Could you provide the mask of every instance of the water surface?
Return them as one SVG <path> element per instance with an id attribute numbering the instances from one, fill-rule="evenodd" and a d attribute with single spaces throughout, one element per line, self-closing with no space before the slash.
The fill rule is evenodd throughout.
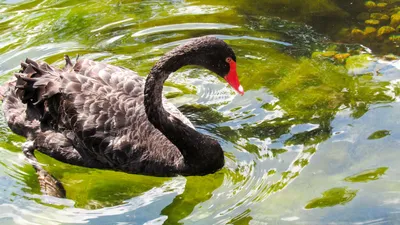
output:
<path id="1" fill-rule="evenodd" d="M 356 42 L 334 38 L 328 27 L 344 27 L 354 24 L 352 13 L 364 10 L 340 1 L 266 1 L 167 1 L 92 1 L 58 0 L 0 1 L 0 82 L 8 80 L 26 57 L 43 60 L 61 66 L 63 54 L 76 55 L 130 68 L 145 77 L 159 57 L 172 48 L 192 38 L 204 35 L 215 35 L 230 44 L 236 53 L 240 80 L 246 92 L 244 96 L 239 96 L 221 80 L 206 70 L 194 67 L 184 68 L 171 75 L 164 92 L 195 125 L 200 132 L 211 135 L 219 141 L 225 152 L 226 166 L 212 176 L 161 178 L 71 166 L 37 153 L 38 158 L 48 171 L 63 183 L 67 192 L 67 200 L 41 195 L 34 171 L 25 159 L 20 149 L 24 139 L 11 133 L 2 116 L 0 127 L 0 224 L 281 224 L 398 224 L 400 220 L 399 146 L 400 140 L 400 85 L 400 62 L 395 55 L 388 57 L 382 56 L 397 51 L 396 47 L 371 50 L 369 45 L 360 45 Z"/>

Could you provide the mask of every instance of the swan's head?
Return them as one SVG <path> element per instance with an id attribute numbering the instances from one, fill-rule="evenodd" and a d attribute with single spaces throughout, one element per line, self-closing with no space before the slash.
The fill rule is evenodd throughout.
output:
<path id="1" fill-rule="evenodd" d="M 209 36 L 204 37 L 196 38 L 189 42 L 179 47 L 178 53 L 185 58 L 186 64 L 198 65 L 206 68 L 215 73 L 226 80 L 231 87 L 236 91 L 243 96 L 244 92 L 243 88 L 240 84 L 237 73 L 236 66 L 236 57 L 232 49 L 228 44 L 221 40 L 215 37 Z"/>

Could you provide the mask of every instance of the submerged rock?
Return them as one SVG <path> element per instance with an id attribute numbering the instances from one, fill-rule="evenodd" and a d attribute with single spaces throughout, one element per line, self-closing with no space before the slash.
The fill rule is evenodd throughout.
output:
<path id="1" fill-rule="evenodd" d="M 380 28 L 379 29 L 377 35 L 379 37 L 383 35 L 389 34 L 395 32 L 395 29 L 392 27 L 388 26 L 384 26 Z"/>
<path id="2" fill-rule="evenodd" d="M 378 3 L 376 6 L 379 8 L 385 8 L 387 5 L 387 3 Z"/>
<path id="3" fill-rule="evenodd" d="M 392 54 L 387 54 L 389 55 L 384 55 L 383 57 L 384 59 L 389 61 L 398 60 L 398 56 L 396 56 Z"/>
<path id="4" fill-rule="evenodd" d="M 365 24 L 370 25 L 379 25 L 380 21 L 375 19 L 368 19 L 370 20 L 366 20 L 365 23 Z"/>
<path id="5" fill-rule="evenodd" d="M 334 55 L 334 59 L 338 62 L 342 63 L 351 55 L 348 53 L 340 53 L 342 54 L 338 54 Z"/>
<path id="6" fill-rule="evenodd" d="M 360 40 L 364 38 L 364 36 L 365 36 L 363 31 L 359 29 L 356 28 L 352 30 L 351 35 L 354 39 L 356 39 Z"/>
<path id="7" fill-rule="evenodd" d="M 335 1 L 331 0 L 348 12 L 353 14 L 345 20 L 341 20 L 336 26 L 336 29 L 323 28 L 321 29 L 326 29 L 329 34 L 335 41 L 351 43 L 362 44 L 375 51 L 385 54 L 390 53 L 400 54 L 400 38 L 400 0 L 374 0 L 352 1 Z"/>
<path id="8" fill-rule="evenodd" d="M 395 27 L 399 26 L 400 24 L 400 14 L 398 13 L 394 14 L 391 16 L 391 19 L 390 26 Z"/>
<path id="9" fill-rule="evenodd" d="M 319 59 L 326 60 L 326 59 L 333 60 L 338 63 L 344 63 L 347 58 L 351 56 L 351 54 L 349 53 L 339 53 L 336 51 L 331 51 L 327 50 L 329 51 L 317 52 L 313 52 L 311 57 L 315 59 Z"/>
<path id="10" fill-rule="evenodd" d="M 333 56 L 338 52 L 334 51 L 326 51 L 322 53 L 322 56 L 327 57 L 332 57 Z"/>
<path id="11" fill-rule="evenodd" d="M 371 19 L 375 20 L 386 21 L 390 19 L 388 15 L 380 13 L 372 13 L 370 16 Z"/>
<path id="12" fill-rule="evenodd" d="M 366 3 L 365 1 L 365 5 L 364 3 L 365 7 L 366 7 L 370 9 L 375 8 L 376 7 L 376 3 L 373 1 L 367 1 Z"/>
<path id="13" fill-rule="evenodd" d="M 363 13 L 358 14 L 356 18 L 358 19 L 356 20 L 364 21 L 369 19 L 370 18 L 370 14 L 366 12 L 361 12 Z"/>
<path id="14" fill-rule="evenodd" d="M 400 42 L 400 35 L 393 35 L 389 37 L 389 40 L 395 42 Z"/>
<path id="15" fill-rule="evenodd" d="M 364 31 L 364 35 L 369 36 L 375 36 L 375 34 L 377 30 L 376 28 L 368 26 L 369 27 L 366 27 Z"/>

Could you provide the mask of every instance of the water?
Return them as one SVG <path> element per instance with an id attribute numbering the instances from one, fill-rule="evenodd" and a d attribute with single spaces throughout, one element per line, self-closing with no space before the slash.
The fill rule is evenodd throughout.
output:
<path id="1" fill-rule="evenodd" d="M 26 161 L 20 149 L 24 139 L 11 133 L 1 116 L 0 131 L 0 224 L 223 224 L 399 224 L 400 194 L 398 151 L 400 136 L 399 122 L 400 112 L 400 62 L 396 56 L 380 57 L 391 52 L 375 51 L 354 42 L 340 43 L 341 39 L 332 39 L 326 28 L 348 26 L 343 22 L 349 13 L 363 11 L 340 1 L 293 1 L 289 4 L 284 1 L 191 1 L 99 1 L 51 0 L 13 1 L 0 2 L 0 77 L 2 82 L 10 78 L 25 57 L 44 60 L 62 66 L 63 54 L 76 55 L 130 68 L 145 76 L 157 59 L 167 51 L 191 38 L 204 35 L 214 35 L 223 39 L 232 46 L 237 56 L 239 77 L 246 92 L 244 96 L 238 96 L 219 79 L 207 71 L 194 67 L 184 68 L 173 74 L 167 82 L 165 93 L 195 125 L 198 130 L 216 138 L 225 150 L 226 166 L 220 171 L 209 176 L 191 177 L 159 178 L 71 166 L 37 153 L 38 158 L 48 171 L 63 183 L 67 192 L 67 200 L 41 195 L 34 171 Z"/>

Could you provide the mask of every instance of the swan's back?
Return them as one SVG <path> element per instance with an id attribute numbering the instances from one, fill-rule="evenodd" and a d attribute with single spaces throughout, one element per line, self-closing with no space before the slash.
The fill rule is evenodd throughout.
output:
<path id="1" fill-rule="evenodd" d="M 143 92 L 145 80 L 135 72 L 131 70 L 121 67 L 115 66 L 101 62 L 97 62 L 88 59 L 78 60 L 74 67 L 74 71 L 82 75 L 93 78 L 96 80 L 101 80 L 101 82 L 109 86 L 115 90 L 119 89 L 123 89 L 125 93 L 130 95 L 131 97 L 135 98 L 135 102 L 139 103 L 140 106 L 143 106 Z M 183 122 L 190 127 L 194 128 L 193 124 L 172 104 L 168 102 L 164 97 L 163 100 L 163 104 L 165 109 L 171 114 Z"/>

